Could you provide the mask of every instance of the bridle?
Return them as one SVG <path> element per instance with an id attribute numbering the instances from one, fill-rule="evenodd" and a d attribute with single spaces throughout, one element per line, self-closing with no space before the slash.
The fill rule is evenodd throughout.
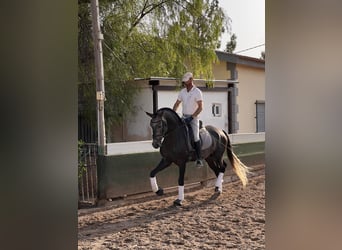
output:
<path id="1" fill-rule="evenodd" d="M 167 128 L 167 123 L 164 119 L 160 117 L 152 118 L 150 124 L 153 129 L 153 138 L 156 139 L 160 138 L 160 140 L 166 136 Z"/>
<path id="2" fill-rule="evenodd" d="M 176 128 L 175 128 L 170 131 L 168 131 L 168 127 L 167 122 L 163 116 L 157 116 L 159 115 L 152 117 L 151 121 L 150 122 L 150 126 L 152 127 L 153 133 L 152 138 L 153 136 L 153 141 L 157 141 L 159 145 L 160 146 L 165 138 L 172 134 L 179 129 L 185 127 L 183 126 L 187 126 L 184 122 L 180 125 L 176 126 Z"/>

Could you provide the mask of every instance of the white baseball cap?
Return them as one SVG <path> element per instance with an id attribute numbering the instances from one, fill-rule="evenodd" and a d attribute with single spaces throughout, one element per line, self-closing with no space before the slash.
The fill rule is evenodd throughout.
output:
<path id="1" fill-rule="evenodd" d="M 191 78 L 193 78 L 193 74 L 190 72 L 188 72 L 184 74 L 182 80 L 182 82 L 186 82 Z"/>

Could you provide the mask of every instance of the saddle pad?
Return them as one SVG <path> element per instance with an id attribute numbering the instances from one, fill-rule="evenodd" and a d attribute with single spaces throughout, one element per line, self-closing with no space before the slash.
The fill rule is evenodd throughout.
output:
<path id="1" fill-rule="evenodd" d="M 209 132 L 204 128 L 200 129 L 199 133 L 202 143 L 201 149 L 204 150 L 210 147 L 212 143 L 212 137 L 211 137 Z"/>

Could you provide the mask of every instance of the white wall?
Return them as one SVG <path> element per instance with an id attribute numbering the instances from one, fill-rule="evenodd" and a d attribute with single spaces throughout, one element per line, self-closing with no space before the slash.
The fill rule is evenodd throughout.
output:
<path id="1" fill-rule="evenodd" d="M 160 150 L 158 149 L 154 149 L 152 146 L 152 142 L 153 141 L 149 140 L 147 141 L 129 142 L 115 143 L 111 143 L 107 144 L 107 155 L 116 155 L 131 154 L 142 153 L 153 152 L 157 152 Z M 250 143 L 255 142 L 264 142 L 265 140 L 265 134 L 264 132 L 262 133 L 238 134 L 233 134 L 229 135 L 232 144 Z"/>
<path id="2" fill-rule="evenodd" d="M 153 92 L 150 86 L 142 88 L 140 92 L 136 97 L 134 104 L 134 114 L 130 116 L 127 121 L 127 130 L 128 138 L 132 138 L 138 141 L 152 138 L 152 132 L 150 126 L 150 117 L 146 115 L 145 111 L 153 113 Z"/>
<path id="3" fill-rule="evenodd" d="M 204 90 L 203 94 L 204 102 L 204 109 L 201 115 L 201 119 L 203 120 L 204 125 L 211 125 L 224 130 L 228 133 L 228 105 L 227 103 L 228 99 L 227 92 L 205 92 Z M 222 114 L 219 118 L 219 116 L 214 116 L 212 112 L 212 105 L 217 103 L 221 104 L 222 110 Z"/>
<path id="4" fill-rule="evenodd" d="M 158 109 L 162 108 L 167 107 L 172 109 L 174 104 L 177 99 L 179 91 L 169 91 L 159 90 L 158 93 Z M 181 108 L 180 106 L 176 113 L 180 113 L 181 115 Z"/>
<path id="5" fill-rule="evenodd" d="M 204 104 L 202 113 L 200 114 L 200 118 L 203 122 L 203 125 L 211 125 L 224 130 L 228 132 L 228 121 L 227 92 L 209 92 L 203 91 L 203 102 Z M 167 107 L 172 108 L 178 96 L 179 91 L 166 91 L 158 91 L 158 109 L 163 107 Z M 222 117 L 214 117 L 212 113 L 212 104 L 221 102 L 222 110 Z M 182 111 L 181 104 L 177 111 L 177 112 L 181 117 Z"/>

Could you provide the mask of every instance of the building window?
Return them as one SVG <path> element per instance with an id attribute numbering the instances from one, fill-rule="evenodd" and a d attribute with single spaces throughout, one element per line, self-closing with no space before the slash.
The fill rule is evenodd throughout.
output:
<path id="1" fill-rule="evenodd" d="M 212 106 L 212 113 L 214 117 L 221 117 L 222 113 L 222 105 L 219 103 L 213 103 Z"/>

